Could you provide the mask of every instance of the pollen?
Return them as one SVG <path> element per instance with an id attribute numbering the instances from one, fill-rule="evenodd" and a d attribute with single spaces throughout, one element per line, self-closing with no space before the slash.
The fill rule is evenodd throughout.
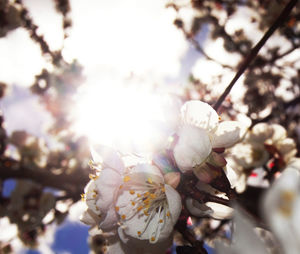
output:
<path id="1" fill-rule="evenodd" d="M 219 121 L 221 121 L 222 118 L 220 117 L 222 116 L 218 116 Z"/>
<path id="2" fill-rule="evenodd" d="M 143 206 L 139 206 L 137 209 L 138 212 L 142 210 L 143 208 Z"/>
<path id="3" fill-rule="evenodd" d="M 166 214 L 167 217 L 170 217 L 170 213 L 169 210 Z"/>
<path id="4" fill-rule="evenodd" d="M 86 200 L 86 195 L 85 194 L 81 194 L 81 200 L 84 201 Z"/>
<path id="5" fill-rule="evenodd" d="M 91 174 L 89 174 L 89 178 L 90 180 L 94 180 L 98 179 L 99 176 Z"/>
<path id="6" fill-rule="evenodd" d="M 126 218 L 126 215 L 122 215 L 121 218 L 123 220 L 127 219 Z"/>
<path id="7" fill-rule="evenodd" d="M 116 205 L 115 209 L 118 213 L 119 210 L 119 207 L 117 206 Z"/>
<path id="8" fill-rule="evenodd" d="M 140 199 L 141 195 L 142 194 L 137 193 L 137 197 L 139 197 Z"/>
<path id="9" fill-rule="evenodd" d="M 131 202 L 132 206 L 135 206 L 135 202 L 133 201 Z"/>
<path id="10" fill-rule="evenodd" d="M 132 196 L 133 194 L 134 196 L 135 192 L 134 190 L 130 190 L 129 192 Z"/>
<path id="11" fill-rule="evenodd" d="M 155 237 L 151 237 L 151 241 L 154 242 L 156 238 Z"/>
<path id="12" fill-rule="evenodd" d="M 146 197 L 149 196 L 150 193 L 148 192 L 146 192 L 143 194 L 145 198 Z"/>
<path id="13" fill-rule="evenodd" d="M 148 183 L 152 184 L 153 182 L 151 178 L 149 176 L 147 180 L 148 182 Z"/>
<path id="14" fill-rule="evenodd" d="M 150 200 L 149 198 L 146 199 L 142 202 L 146 205 L 149 204 Z"/>
<path id="15" fill-rule="evenodd" d="M 137 231 L 138 236 L 141 236 L 141 231 Z"/>
<path id="16" fill-rule="evenodd" d="M 161 219 L 160 218 L 159 223 L 163 223 L 163 220 Z"/>
<path id="17" fill-rule="evenodd" d="M 151 199 L 155 199 L 157 197 L 156 194 L 152 193 L 151 192 L 150 197 Z"/>
<path id="18" fill-rule="evenodd" d="M 161 190 L 163 192 L 165 192 L 165 187 L 162 187 Z"/>
<path id="19" fill-rule="evenodd" d="M 126 175 L 125 177 L 124 175 L 123 181 L 126 182 L 127 182 L 131 179 L 130 176 Z"/>
<path id="20" fill-rule="evenodd" d="M 123 187 L 123 185 L 120 185 L 119 189 L 122 189 Z"/>
<path id="21" fill-rule="evenodd" d="M 145 216 L 149 216 L 149 214 L 147 210 L 142 211 L 144 212 Z"/>

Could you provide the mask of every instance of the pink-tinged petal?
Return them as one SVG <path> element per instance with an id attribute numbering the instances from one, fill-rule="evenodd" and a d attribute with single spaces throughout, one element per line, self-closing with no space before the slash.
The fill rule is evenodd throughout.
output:
<path id="1" fill-rule="evenodd" d="M 202 129 L 192 126 L 185 125 L 179 130 L 178 135 L 178 141 L 174 148 L 174 157 L 178 167 L 183 172 L 191 170 L 197 165 L 201 165 L 207 158 L 211 152 L 212 149 L 210 140 L 208 135 L 206 131 Z"/>
<path id="2" fill-rule="evenodd" d="M 111 148 L 106 146 L 105 146 L 100 145 L 95 148 L 90 148 L 93 160 L 95 163 L 99 163 L 106 167 L 112 168 L 120 171 L 121 172 L 125 171 L 124 170 L 124 165 L 122 160 L 117 152 Z"/>
<path id="3" fill-rule="evenodd" d="M 219 117 L 217 113 L 209 104 L 196 100 L 192 100 L 187 102 L 182 106 L 181 111 L 181 115 L 182 121 L 184 124 L 191 125 L 207 130 L 209 132 L 213 131 L 217 126 L 219 122 Z"/>
<path id="4" fill-rule="evenodd" d="M 176 189 L 180 182 L 181 176 L 182 175 L 178 172 L 170 172 L 164 175 L 164 177 L 165 183 L 169 185 L 173 188 Z"/>
<path id="5" fill-rule="evenodd" d="M 246 132 L 246 128 L 240 123 L 236 121 L 224 121 L 219 124 L 215 132 L 212 136 L 212 147 L 215 148 L 219 148 L 223 147 L 227 148 L 232 146 L 236 143 L 240 141 L 242 139 Z"/>

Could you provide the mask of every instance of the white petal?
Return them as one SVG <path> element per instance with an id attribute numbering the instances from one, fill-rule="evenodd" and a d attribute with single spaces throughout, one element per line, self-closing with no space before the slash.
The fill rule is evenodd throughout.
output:
<path id="1" fill-rule="evenodd" d="M 274 131 L 270 124 L 262 123 L 258 123 L 260 124 L 256 124 L 252 129 L 250 133 L 250 138 L 251 140 L 263 143 L 266 139 L 268 139 L 272 137 Z"/>
<path id="2" fill-rule="evenodd" d="M 173 220 L 173 225 L 175 225 L 178 219 L 181 212 L 182 206 L 181 202 L 181 198 L 178 192 L 173 188 L 169 185 L 166 184 L 165 186 L 165 190 L 168 204 L 171 216 L 172 222 Z"/>
<path id="3" fill-rule="evenodd" d="M 219 124 L 215 132 L 212 137 L 212 147 L 215 148 L 225 147 L 225 148 L 233 146 L 236 143 L 240 141 L 245 134 L 246 130 L 246 128 L 240 123 L 236 121 L 224 121 Z"/>
<path id="4" fill-rule="evenodd" d="M 227 219 L 232 217 L 233 213 L 233 208 L 217 203 L 212 202 L 208 202 L 204 204 L 210 208 L 213 212 L 210 216 L 215 219 Z"/>
<path id="5" fill-rule="evenodd" d="M 209 137 L 206 131 L 202 129 L 192 126 L 183 126 L 178 133 L 178 141 L 174 148 L 174 157 L 177 164 L 180 170 L 184 172 L 191 170 L 197 165 L 201 165 L 206 159 L 209 155 L 212 149 Z"/>
<path id="6" fill-rule="evenodd" d="M 118 233 L 121 240 L 124 244 L 120 246 L 124 246 L 126 247 L 126 249 L 125 254 L 165 254 L 167 249 L 168 248 L 172 245 L 172 241 L 173 239 L 172 235 L 168 238 L 154 244 L 148 242 L 150 241 L 146 240 L 140 240 L 133 237 L 128 236 L 124 231 L 124 230 L 121 226 L 118 230 Z M 119 252 L 111 252 L 111 254 L 115 254 L 115 253 L 119 254 Z M 127 250 L 131 250 L 128 253 Z M 123 252 L 125 248 L 123 247 Z"/>
<path id="7" fill-rule="evenodd" d="M 124 165 L 120 157 L 116 151 L 109 147 L 101 145 L 98 146 L 90 149 L 91 151 L 92 157 L 94 162 L 102 164 L 103 163 L 105 167 L 108 167 L 113 168 L 120 171 L 121 173 L 124 169 Z"/>
<path id="8" fill-rule="evenodd" d="M 297 248 L 299 252 L 300 247 L 300 243 L 296 236 L 296 235 L 300 235 L 300 231 L 297 224 L 295 222 L 299 223 L 300 219 L 299 211 L 296 211 L 297 205 L 300 201 L 299 194 L 300 179 L 300 175 L 299 171 L 292 168 L 287 168 L 281 175 L 274 183 L 267 193 L 263 200 L 262 204 L 263 204 L 265 218 L 278 238 L 286 252 L 286 253 L 290 254 L 297 253 Z"/>
<path id="9" fill-rule="evenodd" d="M 97 197 L 96 195 L 97 202 L 96 204 L 99 209 L 103 212 L 105 212 L 111 207 L 113 203 L 116 198 L 117 192 L 119 189 L 120 184 L 121 186 L 122 180 L 121 175 L 116 172 L 116 171 L 109 168 L 106 168 L 101 171 L 99 178 L 95 180 L 95 182 L 97 190 Z"/>
<path id="10" fill-rule="evenodd" d="M 193 198 L 187 198 L 186 201 L 186 206 L 190 213 L 195 216 L 202 217 L 206 217 L 213 213 L 212 209 L 205 205 L 206 204 L 201 204 L 197 201 L 192 199 Z"/>
<path id="11" fill-rule="evenodd" d="M 122 242 L 119 236 L 120 235 L 115 235 L 117 236 L 109 237 L 107 238 L 108 242 L 107 254 L 137 254 L 137 253 L 131 245 L 131 248 L 127 245 Z"/>
<path id="12" fill-rule="evenodd" d="M 283 157 L 285 162 L 288 163 L 289 160 L 297 154 L 297 152 L 296 145 L 294 140 L 290 138 L 285 138 L 277 142 L 276 146 L 280 153 Z"/>
<path id="13" fill-rule="evenodd" d="M 101 215 L 101 221 L 98 223 L 100 228 L 104 231 L 111 231 L 115 229 L 116 229 L 118 222 L 118 216 L 115 210 L 115 207 L 111 207 L 105 214 L 103 212 Z"/>
<path id="14" fill-rule="evenodd" d="M 269 154 L 266 150 L 263 144 L 263 143 L 254 142 L 251 142 L 247 143 L 239 143 L 234 146 L 231 151 L 232 157 L 236 162 L 236 163 L 244 168 L 254 168 L 259 167 L 263 165 L 267 162 L 269 158 Z"/>
<path id="15" fill-rule="evenodd" d="M 96 214 L 90 209 L 88 209 L 81 215 L 80 220 L 81 221 L 86 224 L 89 225 L 94 225 L 99 223 L 100 219 L 97 214 Z"/>
<path id="16" fill-rule="evenodd" d="M 193 125 L 206 130 L 209 132 L 213 130 L 217 127 L 219 121 L 219 117 L 217 113 L 209 104 L 196 100 L 192 100 L 187 102 L 182 106 L 181 111 L 181 115 L 182 121 L 184 124 Z"/>
<path id="17" fill-rule="evenodd" d="M 298 158 L 294 158 L 289 162 L 288 167 L 289 168 L 293 168 L 299 171 L 300 171 L 300 158 L 296 157 Z"/>
<path id="18" fill-rule="evenodd" d="M 134 175 L 136 173 L 144 175 L 145 179 L 147 179 L 147 175 L 149 174 L 154 175 L 162 179 L 159 181 L 163 181 L 163 176 L 160 170 L 155 166 L 148 163 L 141 163 L 143 164 L 139 164 L 134 167 L 131 172 Z"/>
<path id="19" fill-rule="evenodd" d="M 256 254 L 264 254 L 268 253 L 263 243 L 255 233 L 253 229 L 254 229 L 254 227 L 250 221 L 245 217 L 236 209 L 236 211 L 234 217 L 234 221 L 236 225 L 236 230 L 234 235 L 235 241 L 235 247 L 237 251 L 236 253 L 251 254 L 255 253 Z"/>
<path id="20" fill-rule="evenodd" d="M 274 143 L 280 140 L 281 139 L 282 139 L 286 138 L 287 134 L 286 130 L 285 129 L 285 128 L 280 125 L 276 124 L 272 124 L 271 126 L 273 130 L 273 134 L 272 137 L 273 143 Z"/>

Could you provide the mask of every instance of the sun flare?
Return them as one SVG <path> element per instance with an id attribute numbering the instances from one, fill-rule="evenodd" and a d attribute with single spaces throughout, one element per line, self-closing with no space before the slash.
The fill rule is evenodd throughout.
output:
<path id="1" fill-rule="evenodd" d="M 165 96 L 159 95 L 139 84 L 128 84 L 110 80 L 101 85 L 93 85 L 85 86 L 85 90 L 81 91 L 77 101 L 77 105 L 74 111 L 75 117 L 75 123 L 74 128 L 77 133 L 88 137 L 91 145 L 102 144 L 120 148 L 123 150 L 136 152 L 153 151 L 162 140 L 162 135 L 165 135 L 166 123 L 166 117 L 164 114 L 164 105 Z"/>

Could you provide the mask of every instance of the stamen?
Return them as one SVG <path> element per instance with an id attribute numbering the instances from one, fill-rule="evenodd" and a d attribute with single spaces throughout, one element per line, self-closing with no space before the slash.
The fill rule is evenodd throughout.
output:
<path id="1" fill-rule="evenodd" d="M 124 220 L 126 219 L 126 215 L 121 215 L 121 219 Z"/>
<path id="2" fill-rule="evenodd" d="M 129 192 L 131 195 L 135 194 L 135 191 L 134 190 L 130 190 Z"/>
<path id="3" fill-rule="evenodd" d="M 124 175 L 123 181 L 126 182 L 127 182 L 131 179 L 130 176 L 126 175 L 125 177 Z"/>
<path id="4" fill-rule="evenodd" d="M 116 205 L 115 210 L 118 212 L 120 208 L 117 206 Z"/>

